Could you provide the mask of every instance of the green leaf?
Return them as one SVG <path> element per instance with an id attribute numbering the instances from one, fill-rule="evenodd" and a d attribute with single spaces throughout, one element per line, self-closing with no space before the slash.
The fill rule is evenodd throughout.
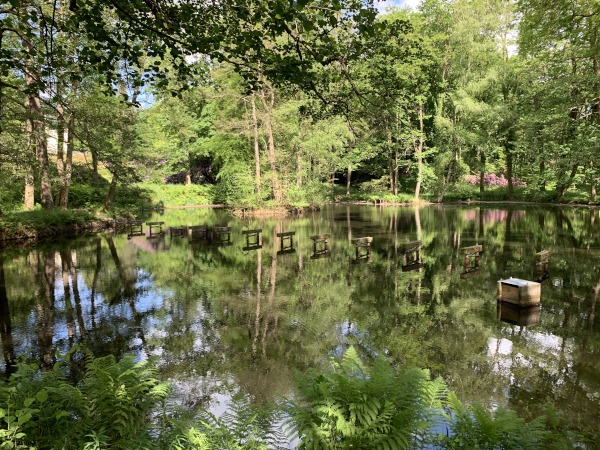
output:
<path id="1" fill-rule="evenodd" d="M 32 414 L 29 412 L 24 413 L 26 414 L 21 415 L 18 419 L 18 424 L 21 425 L 25 424 L 26 423 L 32 418 Z"/>
<path id="2" fill-rule="evenodd" d="M 36 395 L 36 398 L 38 402 L 43 403 L 48 399 L 48 392 L 45 390 L 41 390 L 43 391 L 39 391 Z"/>

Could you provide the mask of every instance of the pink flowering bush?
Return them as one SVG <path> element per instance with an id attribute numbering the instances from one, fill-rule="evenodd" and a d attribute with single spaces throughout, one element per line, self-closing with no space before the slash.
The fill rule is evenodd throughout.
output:
<path id="1" fill-rule="evenodd" d="M 508 184 L 508 180 L 502 173 L 499 177 L 494 173 L 489 174 L 485 173 L 484 176 L 484 182 L 485 186 L 502 187 L 506 187 Z M 466 182 L 474 186 L 478 185 L 480 179 L 479 175 L 466 175 L 465 178 Z M 514 187 L 526 187 L 527 183 L 521 180 L 517 179 L 513 177 L 512 181 Z"/>

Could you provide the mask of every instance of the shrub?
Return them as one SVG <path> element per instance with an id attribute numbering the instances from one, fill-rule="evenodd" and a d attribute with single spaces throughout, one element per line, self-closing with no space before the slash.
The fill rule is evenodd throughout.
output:
<path id="1" fill-rule="evenodd" d="M 150 414 L 167 395 L 169 391 L 168 385 L 160 383 L 156 377 L 156 370 L 147 362 L 135 362 L 132 356 L 127 356 L 117 362 L 113 356 L 98 358 L 87 355 L 87 365 L 84 378 L 80 386 L 74 386 L 67 382 L 63 374 L 67 372 L 69 361 L 61 360 L 52 371 L 39 373 L 37 367 L 21 364 L 8 381 L 0 386 L 0 416 L 2 421 L 0 425 L 5 441 L 1 448 L 14 448 L 22 445 L 35 446 L 41 449 L 61 448 L 66 449 L 89 449 L 112 448 L 120 449 L 141 448 L 152 448 L 152 442 Z"/>
<path id="2" fill-rule="evenodd" d="M 359 184 L 359 192 L 366 194 L 375 193 L 385 192 L 389 192 L 390 188 L 390 180 L 389 176 L 384 176 L 378 179 L 373 179 Z"/>
<path id="3" fill-rule="evenodd" d="M 16 183 L 8 182 L 4 181 L 0 187 L 0 211 L 5 213 L 18 210 L 22 207 L 23 197 L 23 191 L 22 187 L 20 183 Z"/>
<path id="4" fill-rule="evenodd" d="M 505 178 L 504 173 L 498 176 L 494 173 L 489 174 L 485 173 L 484 176 L 484 185 L 487 186 L 504 187 L 508 186 L 508 179 Z M 465 181 L 473 186 L 478 186 L 480 182 L 480 175 L 465 175 Z M 524 187 L 528 184 L 521 180 L 517 179 L 513 177 L 512 182 L 514 187 Z"/>
<path id="5" fill-rule="evenodd" d="M 138 188 L 142 189 L 148 193 L 149 203 L 156 204 L 162 204 L 166 206 L 178 206 L 195 205 L 212 204 L 215 200 L 215 186 L 211 185 L 178 185 L 156 184 L 149 184 L 145 183 L 136 185 Z M 138 196 L 138 203 L 140 201 Z"/>
<path id="6" fill-rule="evenodd" d="M 240 164 L 228 166 L 220 171 L 217 178 L 219 182 L 216 187 L 215 194 L 215 202 L 222 203 L 229 205 L 250 205 L 255 186 L 255 181 L 245 166 Z M 262 183 L 267 184 L 264 178 Z"/>
<path id="7" fill-rule="evenodd" d="M 447 202 L 458 201 L 468 201 L 480 198 L 479 197 L 479 191 L 478 187 L 465 183 L 458 183 L 448 188 L 443 200 Z"/>
<path id="8" fill-rule="evenodd" d="M 310 181 L 299 188 L 292 186 L 286 191 L 286 202 L 292 206 L 297 206 L 297 207 L 313 205 L 319 205 L 325 203 L 330 195 L 331 191 L 331 185 L 317 181 Z"/>

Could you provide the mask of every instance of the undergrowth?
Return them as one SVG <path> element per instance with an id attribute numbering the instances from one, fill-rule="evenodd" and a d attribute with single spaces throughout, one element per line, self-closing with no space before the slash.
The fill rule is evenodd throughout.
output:
<path id="1" fill-rule="evenodd" d="M 364 364 L 351 347 L 340 360 L 333 359 L 326 370 L 313 370 L 298 376 L 296 396 L 267 406 L 256 405 L 244 395 L 234 396 L 227 411 L 219 417 L 205 410 L 187 410 L 175 407 L 168 401 L 169 385 L 159 381 L 156 368 L 149 361 L 137 362 L 129 355 L 118 361 L 112 356 L 96 358 L 84 351 L 85 373 L 79 383 L 69 382 L 65 376 L 73 367 L 75 350 L 59 360 L 50 371 L 40 372 L 37 366 L 20 364 L 9 380 L 0 384 L 0 449 L 82 449 L 86 450 L 115 449 L 136 449 L 261 450 L 285 448 L 293 442 L 303 449 L 414 449 L 418 448 L 499 450 L 504 449 L 562 449 L 585 448 L 580 437 L 563 429 L 560 416 L 550 408 L 547 415 L 527 422 L 509 410 L 486 411 L 481 405 L 466 405 L 460 402 L 441 379 L 431 379 L 429 371 L 412 368 L 396 369 L 380 356 L 370 367 Z"/>

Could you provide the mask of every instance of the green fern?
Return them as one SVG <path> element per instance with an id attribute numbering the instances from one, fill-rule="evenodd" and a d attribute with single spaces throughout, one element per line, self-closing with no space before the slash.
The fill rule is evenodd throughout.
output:
<path id="1" fill-rule="evenodd" d="M 206 410 L 201 410 L 184 420 L 172 421 L 172 426 L 175 431 L 175 436 L 168 436 L 166 441 L 173 450 L 193 449 L 198 450 L 218 450 L 222 449 L 235 450 L 257 450 L 280 449 L 286 437 L 280 430 L 281 414 L 275 407 L 261 407 L 251 404 L 248 398 L 241 396 L 234 398 L 228 410 L 219 417 Z"/>
<path id="2" fill-rule="evenodd" d="M 299 377 L 300 399 L 288 403 L 287 410 L 290 417 L 288 424 L 294 438 L 300 439 L 302 449 L 335 449 L 352 448 L 397 449 L 415 448 L 425 441 L 430 429 L 430 419 L 434 411 L 439 409 L 446 390 L 444 383 L 440 380 L 431 381 L 429 373 L 423 370 L 415 369 L 396 371 L 382 358 L 377 359 L 372 368 L 367 368 L 360 359 L 355 349 L 351 347 L 346 352 L 341 361 L 331 361 L 331 370 L 323 373 L 311 372 Z"/>
<path id="3" fill-rule="evenodd" d="M 150 415 L 169 392 L 168 385 L 159 383 L 156 377 L 156 370 L 147 362 L 136 363 L 131 356 L 118 361 L 114 357 L 94 358 L 88 354 L 85 377 L 80 386 L 73 386 L 62 376 L 68 369 L 69 360 L 60 359 L 52 371 L 40 373 L 37 367 L 21 363 L 8 382 L 0 386 L 0 410 L 11 410 L 15 412 L 0 422 L 0 429 L 10 431 L 13 415 L 19 425 L 18 440 L 13 439 L 13 444 L 25 445 L 42 449 L 52 448 L 69 449 L 96 449 L 103 448 L 130 449 L 155 448 L 152 440 Z"/>
<path id="4" fill-rule="evenodd" d="M 516 449 L 522 450 L 545 448 L 551 449 L 570 448 L 577 448 L 575 443 L 571 441 L 570 437 L 555 432 L 547 427 L 546 418 L 543 416 L 528 422 L 521 418 L 512 410 L 500 409 L 491 414 L 478 404 L 468 406 L 459 401 L 455 394 L 450 394 L 448 398 L 449 413 L 446 415 L 448 430 L 447 436 L 443 436 L 438 440 L 438 444 L 447 449 Z"/>

